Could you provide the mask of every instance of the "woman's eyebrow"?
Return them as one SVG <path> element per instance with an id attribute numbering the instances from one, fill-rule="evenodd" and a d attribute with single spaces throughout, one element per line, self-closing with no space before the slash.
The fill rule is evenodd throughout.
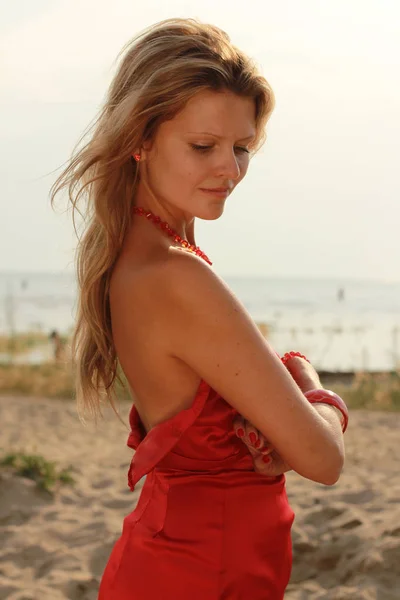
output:
<path id="1" fill-rule="evenodd" d="M 220 136 L 216 134 L 209 132 L 202 132 L 198 131 L 200 132 L 187 132 L 190 134 L 203 135 L 207 135 L 218 138 L 219 139 L 221 139 L 225 136 Z M 239 137 L 240 141 L 245 141 L 250 140 L 255 138 L 256 134 L 255 133 L 246 137 L 240 138 Z"/>

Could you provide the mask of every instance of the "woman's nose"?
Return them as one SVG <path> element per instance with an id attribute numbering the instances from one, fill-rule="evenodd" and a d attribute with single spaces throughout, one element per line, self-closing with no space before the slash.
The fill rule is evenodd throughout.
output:
<path id="1" fill-rule="evenodd" d="M 219 160 L 217 166 L 218 176 L 222 178 L 230 179 L 235 180 L 240 177 L 241 171 L 237 156 L 235 154 L 233 150 L 227 151 L 220 155 Z"/>

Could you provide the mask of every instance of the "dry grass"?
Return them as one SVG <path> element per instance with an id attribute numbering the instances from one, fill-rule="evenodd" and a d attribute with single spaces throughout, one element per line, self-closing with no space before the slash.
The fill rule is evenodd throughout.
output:
<path id="1" fill-rule="evenodd" d="M 74 385 L 72 369 L 68 365 L 60 364 L 45 363 L 37 365 L 19 365 L 7 364 L 0 365 L 0 393 L 4 395 L 43 396 L 51 398 L 70 398 L 74 397 Z"/>
<path id="2" fill-rule="evenodd" d="M 0 364 L 0 394 L 7 395 L 42 396 L 42 397 L 70 399 L 74 397 L 74 376 L 72 367 L 70 363 L 45 363 L 38 365 L 24 365 Z M 355 409 L 359 408 L 375 410 L 394 411 L 400 410 L 400 370 L 395 372 L 379 374 L 357 373 L 351 385 L 330 382 L 328 388 L 333 390 L 343 397 L 349 407 Z M 128 390 L 119 384 L 116 393 L 121 400 L 131 400 Z"/>
<path id="3" fill-rule="evenodd" d="M 37 396 L 50 398 L 69 399 L 74 398 L 75 394 L 74 385 L 74 373 L 71 363 L 51 363 L 48 362 L 35 365 L 0 364 L 0 395 Z M 128 391 L 120 385 L 117 385 L 117 391 L 119 399 L 130 399 Z"/>
<path id="4" fill-rule="evenodd" d="M 0 395 L 17 395 L 69 399 L 74 398 L 74 374 L 71 362 L 67 360 L 62 360 L 58 362 L 45 362 L 33 365 L 26 364 L 0 363 Z M 328 389 L 332 389 L 343 397 L 349 407 L 355 409 L 360 408 L 364 409 L 394 411 L 400 410 L 400 369 L 394 372 L 375 374 L 360 372 L 356 373 L 351 384 L 347 385 L 340 381 L 340 375 L 337 382 L 331 379 L 328 384 L 323 383 Z M 38 332 L 28 332 L 11 337 L 5 336 L 0 336 L 0 352 L 9 353 L 11 357 L 28 350 L 48 344 L 49 340 L 46 334 Z M 127 387 L 117 384 L 116 388 L 117 396 L 122 400 L 132 400 Z M 68 340 L 65 336 L 62 340 L 64 345 L 68 346 Z M 121 378 L 126 381 L 122 373 Z"/>
<path id="5" fill-rule="evenodd" d="M 355 409 L 359 408 L 373 410 L 392 411 L 396 411 L 400 410 L 400 370 L 387 373 L 372 374 L 365 372 L 356 373 L 353 381 L 350 386 L 345 386 L 341 384 L 333 386 L 334 391 L 343 397 L 349 407 Z"/>

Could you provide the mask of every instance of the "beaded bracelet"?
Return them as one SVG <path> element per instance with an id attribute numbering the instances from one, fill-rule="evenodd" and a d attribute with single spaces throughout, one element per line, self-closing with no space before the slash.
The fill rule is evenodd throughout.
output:
<path id="1" fill-rule="evenodd" d="M 281 359 L 284 365 L 288 362 L 288 360 L 295 356 L 300 357 L 304 359 L 311 364 L 309 360 L 302 354 L 298 352 L 296 352 L 290 351 L 292 352 L 285 353 L 285 354 Z"/>

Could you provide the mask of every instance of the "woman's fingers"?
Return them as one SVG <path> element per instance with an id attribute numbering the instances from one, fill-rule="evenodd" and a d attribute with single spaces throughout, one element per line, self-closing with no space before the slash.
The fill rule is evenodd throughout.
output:
<path id="1" fill-rule="evenodd" d="M 245 419 L 241 417 L 235 420 L 234 425 L 235 433 L 246 445 L 259 448 L 262 442 L 259 438 L 259 432 Z"/>
<path id="2" fill-rule="evenodd" d="M 234 420 L 233 425 L 233 426 L 235 433 L 238 437 L 242 439 L 245 435 L 245 419 L 241 417 L 239 417 Z"/>
<path id="3" fill-rule="evenodd" d="M 274 449 L 272 445 L 267 441 L 265 437 L 244 418 L 240 416 L 235 419 L 233 425 L 234 431 L 247 447 L 252 457 L 255 471 L 265 476 L 274 477 L 281 475 L 292 468 L 285 463 L 278 453 Z"/>
<path id="4" fill-rule="evenodd" d="M 244 442 L 248 445 L 249 449 L 253 449 L 259 453 L 266 454 L 270 453 L 272 451 L 272 447 L 267 440 L 249 421 L 245 421 L 245 431 Z"/>
<path id="5" fill-rule="evenodd" d="M 254 427 L 253 427 L 249 421 L 245 421 L 245 435 L 244 440 L 247 445 L 257 450 L 259 449 L 262 443 L 262 438 L 261 440 L 262 434 Z"/>
<path id="6" fill-rule="evenodd" d="M 234 422 L 234 429 L 236 434 L 248 447 L 252 454 L 258 453 L 269 454 L 273 449 L 264 436 L 248 421 L 242 417 L 238 417 Z"/>

